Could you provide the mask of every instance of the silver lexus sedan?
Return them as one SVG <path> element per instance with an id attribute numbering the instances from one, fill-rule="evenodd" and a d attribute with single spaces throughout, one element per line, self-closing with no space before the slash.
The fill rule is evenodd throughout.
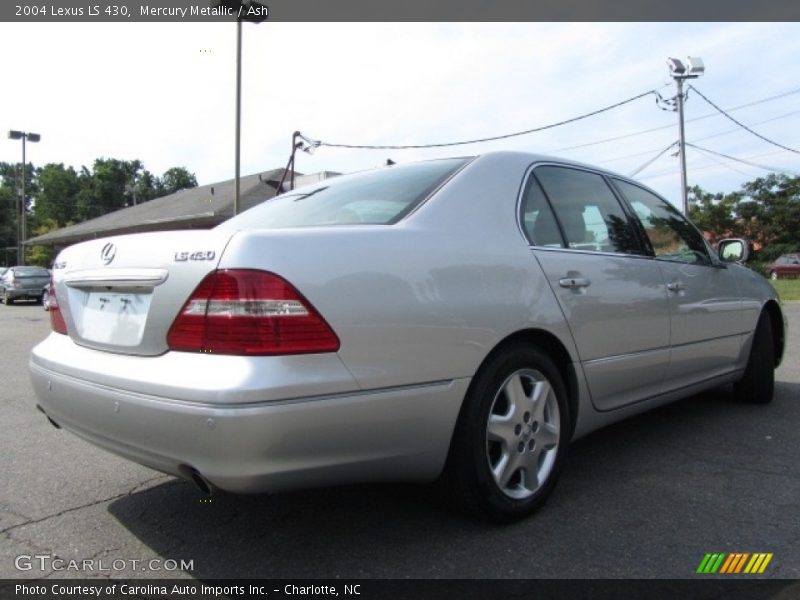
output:
<path id="1" fill-rule="evenodd" d="M 502 152 L 402 165 L 344 176 L 283 194 L 233 218 L 212 230 L 138 234 L 90 241 L 67 248 L 56 258 L 50 303 L 53 332 L 32 351 L 30 370 L 40 409 L 56 424 L 103 448 L 160 471 L 192 480 L 203 491 L 253 492 L 369 481 L 440 481 L 467 508 L 490 519 L 511 520 L 531 513 L 553 491 L 570 442 L 604 425 L 721 384 L 733 383 L 734 394 L 745 402 L 768 403 L 773 396 L 774 370 L 782 358 L 786 326 L 776 294 L 763 278 L 739 264 L 748 257 L 743 240 L 727 240 L 715 252 L 697 229 L 667 202 L 635 181 L 589 166 L 526 153 Z"/>

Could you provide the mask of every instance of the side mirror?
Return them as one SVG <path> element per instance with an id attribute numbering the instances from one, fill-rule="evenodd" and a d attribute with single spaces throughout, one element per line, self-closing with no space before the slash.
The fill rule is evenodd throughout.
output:
<path id="1" fill-rule="evenodd" d="M 746 262 L 749 256 L 749 248 L 746 240 L 735 238 L 721 240 L 718 244 L 717 250 L 720 260 L 726 263 L 742 263 Z"/>

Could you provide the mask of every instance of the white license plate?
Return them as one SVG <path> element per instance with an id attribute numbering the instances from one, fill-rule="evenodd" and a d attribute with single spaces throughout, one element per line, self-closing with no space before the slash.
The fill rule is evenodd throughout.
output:
<path id="1" fill-rule="evenodd" d="M 152 294 L 145 294 L 90 292 L 87 296 L 82 316 L 81 337 L 87 340 L 114 345 L 125 346 L 134 346 L 140 344 Z"/>

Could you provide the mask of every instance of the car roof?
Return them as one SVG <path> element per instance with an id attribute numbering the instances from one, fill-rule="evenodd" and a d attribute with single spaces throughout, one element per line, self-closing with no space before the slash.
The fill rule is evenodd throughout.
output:
<path id="1" fill-rule="evenodd" d="M 491 151 L 479 155 L 475 158 L 492 157 L 505 157 L 517 159 L 523 159 L 529 161 L 531 164 L 535 162 L 553 163 L 587 169 L 607 175 L 628 181 L 635 181 L 637 180 L 623 174 L 606 169 L 590 163 L 586 163 L 562 157 L 551 155 L 522 151 Z"/>

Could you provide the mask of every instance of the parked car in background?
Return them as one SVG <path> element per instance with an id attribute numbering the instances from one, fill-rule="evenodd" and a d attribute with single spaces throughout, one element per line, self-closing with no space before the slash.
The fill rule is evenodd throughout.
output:
<path id="1" fill-rule="evenodd" d="M 594 167 L 526 153 L 500 153 L 400 165 L 340 177 L 280 195 L 208 231 L 148 233 L 88 241 L 63 250 L 56 259 L 50 300 L 52 333 L 32 351 L 30 365 L 38 406 L 52 422 L 101 447 L 158 470 L 188 479 L 204 491 L 254 492 L 367 481 L 441 481 L 454 498 L 476 513 L 503 521 L 521 517 L 539 507 L 554 488 L 571 441 L 614 421 L 719 385 L 731 384 L 739 400 L 765 404 L 773 398 L 774 370 L 783 356 L 785 323 L 775 291 L 764 278 L 739 264 L 748 258 L 744 240 L 723 240 L 719 253 L 709 247 L 696 227 L 669 203 L 636 182 Z"/>
<path id="2" fill-rule="evenodd" d="M 790 277 L 800 277 L 800 253 L 794 254 L 786 254 L 781 256 L 776 260 L 765 268 L 767 275 L 773 280 Z"/>
<path id="3" fill-rule="evenodd" d="M 16 300 L 30 299 L 41 301 L 43 288 L 50 281 L 50 273 L 47 269 L 36 266 L 14 266 L 8 268 L 0 279 L 0 298 L 7 305 L 13 304 Z"/>

